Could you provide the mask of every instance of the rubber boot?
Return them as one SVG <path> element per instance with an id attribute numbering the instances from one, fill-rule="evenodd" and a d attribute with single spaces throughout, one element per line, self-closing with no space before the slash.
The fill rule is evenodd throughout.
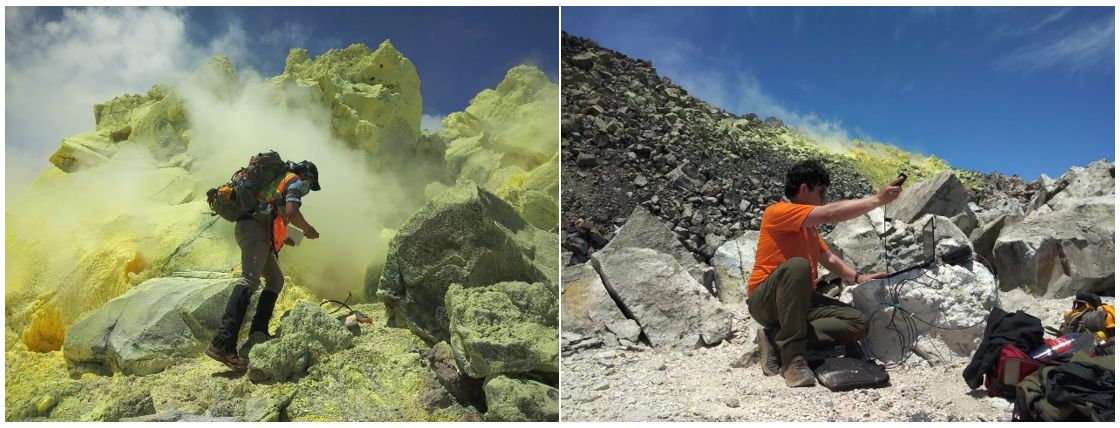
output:
<path id="1" fill-rule="evenodd" d="M 262 291 L 257 303 L 256 310 L 250 329 L 250 335 L 256 332 L 261 332 L 271 337 L 268 331 L 269 325 L 278 296 L 276 292 L 266 289 Z"/>
<path id="2" fill-rule="evenodd" d="M 226 353 L 235 353 L 239 331 L 244 320 L 250 301 L 252 290 L 249 286 L 241 284 L 236 284 L 228 301 L 226 309 L 221 320 L 221 324 L 212 341 L 211 344 L 219 350 Z"/>

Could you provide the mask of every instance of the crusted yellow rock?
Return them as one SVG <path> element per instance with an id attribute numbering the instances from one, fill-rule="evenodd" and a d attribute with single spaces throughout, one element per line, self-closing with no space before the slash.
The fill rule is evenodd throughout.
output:
<path id="1" fill-rule="evenodd" d="M 300 85 L 307 87 L 309 82 L 315 82 L 333 115 L 332 126 L 335 135 L 376 157 L 383 145 L 407 147 L 414 145 L 419 137 L 422 102 L 419 78 L 412 62 L 397 51 L 390 41 L 386 39 L 375 51 L 362 44 L 355 44 L 343 49 L 333 49 L 314 59 L 309 58 L 305 49 L 294 49 L 289 52 L 284 73 L 270 81 L 275 85 Z"/>

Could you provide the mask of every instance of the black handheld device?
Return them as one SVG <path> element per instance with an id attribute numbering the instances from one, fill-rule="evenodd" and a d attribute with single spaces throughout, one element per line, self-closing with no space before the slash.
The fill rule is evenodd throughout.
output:
<path id="1" fill-rule="evenodd" d="M 905 173 L 901 172 L 900 172 L 898 176 L 899 177 L 901 178 L 901 182 L 900 180 L 897 184 L 897 186 L 902 186 L 902 185 L 906 180 L 908 177 Z"/>

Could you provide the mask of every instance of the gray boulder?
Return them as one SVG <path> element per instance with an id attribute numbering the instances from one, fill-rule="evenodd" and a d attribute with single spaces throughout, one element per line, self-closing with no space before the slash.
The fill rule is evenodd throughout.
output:
<path id="1" fill-rule="evenodd" d="M 746 231 L 743 235 L 725 243 L 718 248 L 711 261 L 715 274 L 715 284 L 716 294 L 720 302 L 727 304 L 737 304 L 744 305 L 746 300 L 746 284 L 751 274 L 755 260 L 758 237 L 758 231 Z"/>
<path id="2" fill-rule="evenodd" d="M 1057 191 L 1045 203 L 1053 212 L 1077 207 L 1083 205 L 1082 200 L 1089 198 L 1115 195 L 1114 165 L 1106 161 L 1100 160 L 1085 167 L 1073 167 L 1057 180 Z"/>
<path id="3" fill-rule="evenodd" d="M 63 346 L 63 356 L 74 371 L 106 374 L 119 373 L 135 375 L 148 375 L 162 371 L 180 359 L 199 355 L 220 324 L 221 317 L 232 289 L 233 278 L 205 279 L 167 277 L 145 281 L 78 320 L 68 331 Z"/>
<path id="4" fill-rule="evenodd" d="M 405 326 L 429 343 L 449 340 L 447 311 L 444 306 L 447 289 L 454 282 L 466 288 L 485 286 L 505 281 L 558 283 L 558 238 L 556 234 L 540 230 L 523 220 L 510 205 L 493 194 L 467 181 L 448 189 L 430 201 L 418 212 L 408 219 L 391 241 L 376 295 L 386 304 L 390 326 Z"/>
<path id="5" fill-rule="evenodd" d="M 631 215 L 623 226 L 618 230 L 617 234 L 601 251 L 628 247 L 637 248 L 649 248 L 661 253 L 668 254 L 674 257 L 679 264 L 684 267 L 693 278 L 707 289 L 711 289 L 714 273 L 711 268 L 697 261 L 690 251 L 681 244 L 677 237 L 665 224 L 662 220 L 648 212 L 644 207 L 636 206 Z"/>
<path id="6" fill-rule="evenodd" d="M 880 226 L 876 227 L 871 215 L 864 215 L 848 221 L 837 223 L 832 231 L 823 237 L 829 245 L 831 252 L 839 256 L 850 266 L 860 272 L 874 272 L 885 271 L 887 267 L 885 258 L 886 254 L 883 241 L 880 237 L 882 230 L 882 209 L 876 209 Z"/>
<path id="7" fill-rule="evenodd" d="M 888 279 L 876 279 L 844 290 L 843 300 L 851 299 L 853 305 L 867 315 L 869 322 L 864 343 L 882 361 L 897 361 L 902 355 L 898 332 L 909 334 L 910 328 L 924 340 L 928 337 L 939 341 L 937 348 L 946 347 L 958 356 L 967 356 L 978 347 L 983 333 L 985 317 L 998 301 L 998 291 L 993 275 L 980 263 L 969 261 L 958 265 L 937 265 L 926 269 L 916 270 Z M 911 324 L 899 322 L 897 317 L 892 317 L 895 303 L 918 320 Z M 945 356 L 934 352 L 923 356 L 932 362 L 942 362 Z"/>
<path id="8" fill-rule="evenodd" d="M 1007 225 L 1016 223 L 1022 220 L 1022 215 L 1000 215 L 976 229 L 970 234 L 969 239 L 973 243 L 973 247 L 980 260 L 994 272 L 996 272 L 993 250 L 997 239 L 1002 231 Z"/>
<path id="9" fill-rule="evenodd" d="M 450 321 L 450 343 L 459 367 L 468 375 L 477 378 L 507 373 L 543 372 L 559 373 L 559 347 L 558 334 L 559 305 L 555 287 L 544 283 L 505 282 L 484 287 L 466 288 L 453 283 L 446 294 L 446 305 Z"/>
<path id="10" fill-rule="evenodd" d="M 354 335 L 337 320 L 315 305 L 307 302 L 300 302 L 294 308 L 283 315 L 277 333 L 278 337 L 253 346 L 249 353 L 249 377 L 254 383 L 279 382 L 294 378 L 306 372 L 307 368 L 327 356 L 352 346 Z"/>
<path id="11" fill-rule="evenodd" d="M 715 298 L 700 284 L 694 280 L 672 256 L 644 248 L 622 248 L 599 251 L 592 256 L 592 263 L 600 274 L 609 293 L 620 303 L 620 307 L 628 317 L 637 321 L 651 346 L 675 349 L 692 349 L 707 345 L 713 345 L 729 338 L 731 334 L 731 316 Z"/>
<path id="12" fill-rule="evenodd" d="M 924 214 L 933 214 L 948 217 L 952 217 L 966 210 L 969 198 L 967 190 L 955 175 L 950 172 L 946 171 L 930 179 L 917 183 L 911 187 L 905 188 L 897 199 L 885 207 L 886 217 L 907 223 L 911 223 Z"/>
<path id="13" fill-rule="evenodd" d="M 497 376 L 487 379 L 484 388 L 488 410 L 483 417 L 487 422 L 528 422 L 545 421 L 554 422 L 559 420 L 559 392 L 556 388 L 528 379 L 504 376 Z"/>
<path id="14" fill-rule="evenodd" d="M 608 293 L 597 271 L 589 264 L 576 265 L 562 269 L 561 324 L 565 332 L 576 333 L 584 337 L 597 337 L 612 345 L 617 344 L 619 339 L 623 338 L 635 343 L 639 340 L 640 328 L 635 321 L 626 318 Z"/>
<path id="15" fill-rule="evenodd" d="M 1049 298 L 1063 298 L 1082 291 L 1107 294 L 1114 289 L 1115 274 L 1114 221 L 1114 202 L 1111 196 L 1083 199 L 1082 204 L 1049 213 L 1033 212 L 1022 221 L 1005 227 L 994 245 L 993 256 L 1002 289 L 1006 291 L 1022 287 L 1032 294 Z"/>

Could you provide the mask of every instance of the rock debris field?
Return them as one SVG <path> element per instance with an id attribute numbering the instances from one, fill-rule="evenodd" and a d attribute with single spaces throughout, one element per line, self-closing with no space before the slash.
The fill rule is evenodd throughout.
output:
<path id="1" fill-rule="evenodd" d="M 1055 328 L 1077 292 L 1093 292 L 1112 304 L 1115 295 L 1114 164 L 1104 160 L 1073 167 L 1056 179 L 1044 175 L 1029 183 L 1016 176 L 960 170 L 937 159 L 864 143 L 853 143 L 846 153 L 825 150 L 775 117 L 760 121 L 754 114 L 738 116 L 705 104 L 657 73 L 649 61 L 630 58 L 585 38 L 562 36 L 561 166 L 563 173 L 561 339 L 561 418 L 566 421 L 1010 421 L 1013 405 L 1003 398 L 989 398 L 984 389 L 970 390 L 961 374 L 981 342 L 988 313 L 997 306 L 1010 313 L 1020 309 Z M 780 193 L 788 166 L 803 159 L 819 159 L 832 174 L 831 200 L 867 197 L 902 170 L 912 173 L 896 201 L 854 219 L 819 229 L 830 250 L 859 272 L 897 272 L 923 262 L 928 266 L 897 277 L 844 286 L 835 296 L 861 310 L 869 320 L 863 349 L 888 367 L 889 386 L 833 393 L 824 387 L 788 388 L 781 377 L 764 377 L 754 335 L 760 327 L 746 311 L 746 282 L 753 268 L 762 212 Z M 903 310 L 920 323 L 878 322 Z M 972 257 L 942 262 L 947 253 L 965 248 Z M 817 271 L 825 283 L 839 279 L 822 268 Z"/>

